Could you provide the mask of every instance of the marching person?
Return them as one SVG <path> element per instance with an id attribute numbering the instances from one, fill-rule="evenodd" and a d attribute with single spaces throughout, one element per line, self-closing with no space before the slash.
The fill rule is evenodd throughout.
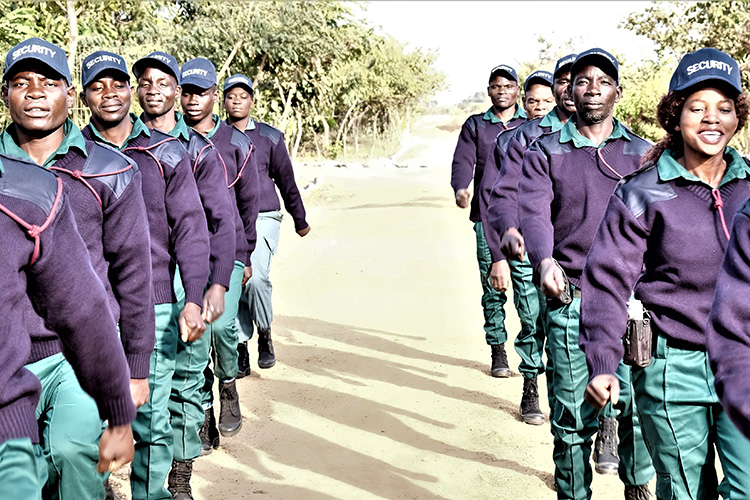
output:
<path id="1" fill-rule="evenodd" d="M 188 322 L 196 324 L 201 320 L 199 303 L 203 292 L 202 281 L 208 277 L 208 235 L 205 218 L 185 148 L 176 139 L 156 130 L 149 130 L 136 115 L 130 112 L 133 90 L 124 57 L 110 52 L 98 51 L 84 58 L 81 99 L 91 112 L 91 121 L 82 131 L 84 137 L 120 150 L 138 164 L 142 177 L 143 197 L 147 208 L 150 243 L 153 307 L 156 319 L 156 345 L 151 357 L 149 375 L 150 397 L 140 409 L 133 427 L 136 440 L 136 452 L 131 474 L 131 490 L 134 498 L 167 498 L 171 496 L 163 487 L 172 457 L 170 416 L 167 404 L 171 390 L 179 331 Z M 187 301 L 182 311 L 178 308 L 174 286 L 174 262 L 180 267 L 181 287 L 191 290 L 190 295 L 195 302 Z"/>
<path id="2" fill-rule="evenodd" d="M 195 335 L 168 339 L 173 342 L 165 346 L 165 354 L 172 356 L 173 363 L 164 363 L 165 371 L 159 373 L 161 380 L 155 383 L 170 389 L 164 394 L 168 399 L 159 401 L 160 405 L 151 418 L 151 427 L 144 428 L 157 454 L 145 455 L 139 465 L 138 493 L 148 499 L 192 498 L 190 483 L 193 462 L 201 453 L 199 431 L 204 419 L 201 394 L 204 378 L 202 373 L 208 359 L 208 342 L 202 336 L 207 324 L 215 321 L 224 310 L 224 293 L 228 287 L 233 263 L 225 265 L 227 255 L 234 256 L 234 230 L 230 204 L 225 190 L 216 189 L 215 179 L 224 175 L 214 169 L 204 169 L 198 160 L 210 154 L 210 143 L 197 136 L 188 149 L 183 146 L 175 160 L 180 163 L 187 161 L 194 178 L 181 180 L 190 186 L 191 196 L 182 201 L 193 210 L 202 210 L 204 214 L 200 241 L 202 269 L 200 275 L 192 269 L 183 270 L 181 266 L 175 271 L 174 289 L 177 309 L 197 306 L 202 309 Z M 180 71 L 176 61 L 171 55 L 156 51 L 133 63 L 133 72 L 138 82 L 138 99 L 143 110 L 142 121 L 155 134 L 166 133 L 182 142 L 190 140 L 189 128 L 175 111 L 176 99 L 180 92 Z M 199 178 L 207 178 L 203 192 L 197 187 Z M 162 486 L 168 471 L 168 491 Z M 181 277 L 183 272 L 190 272 L 190 280 Z M 162 421 L 164 412 L 168 412 L 168 418 Z M 209 214 L 216 220 L 207 221 Z M 209 287 L 209 269 L 212 283 Z M 139 468 L 148 465 L 146 471 Z"/>
<path id="3" fill-rule="evenodd" d="M 485 164 L 491 152 L 498 134 L 504 130 L 517 127 L 526 120 L 526 113 L 517 103 L 519 90 L 518 79 L 515 69 L 505 64 L 492 68 L 487 89 L 492 105 L 485 113 L 470 116 L 462 127 L 452 161 L 451 185 L 453 189 L 457 206 L 464 209 L 471 206 L 469 218 L 474 224 L 481 284 L 483 289 L 482 304 L 483 309 L 485 338 L 487 343 L 491 348 L 491 376 L 506 378 L 511 374 L 504 345 L 508 335 L 504 324 L 505 317 L 504 306 L 507 300 L 505 293 L 497 291 L 491 287 L 488 279 L 492 266 L 492 256 L 488 247 L 481 219 L 480 206 L 480 194 Z M 468 189 L 473 179 L 473 197 Z M 499 265 L 507 265 L 503 260 Z"/>
<path id="4" fill-rule="evenodd" d="M 518 180 L 521 174 L 523 154 L 529 144 L 542 134 L 558 131 L 575 111 L 573 101 L 567 92 L 570 84 L 570 70 L 576 54 L 570 54 L 558 60 L 553 71 L 545 81 L 549 81 L 555 106 L 547 113 L 536 117 L 532 109 L 533 119 L 512 130 L 501 133 L 497 139 L 494 151 L 488 159 L 488 166 L 493 163 L 500 169 L 493 175 L 484 174 L 483 185 L 488 201 L 484 225 L 491 227 L 492 234 L 504 236 L 511 231 L 518 235 L 518 209 L 517 200 Z M 538 385 L 537 378 L 544 370 L 543 356 L 545 337 L 540 307 L 545 301 L 532 281 L 533 272 L 524 251 L 519 254 L 503 253 L 502 240 L 491 244 L 493 259 L 506 257 L 510 276 L 497 276 L 491 272 L 491 285 L 497 289 L 501 281 L 511 280 L 514 302 L 521 324 L 521 332 L 517 335 L 514 346 L 521 359 L 519 370 L 524 379 L 523 393 L 520 406 L 521 420 L 529 425 L 540 425 L 544 423 L 544 415 L 539 406 Z M 548 380 L 548 399 L 552 401 L 551 376 Z M 529 86 L 530 76 L 523 86 Z"/>
<path id="5" fill-rule="evenodd" d="M 242 132 L 224 123 L 217 115 L 213 114 L 214 105 L 218 100 L 216 71 L 214 65 L 206 58 L 195 58 L 185 63 L 182 68 L 182 89 L 181 102 L 185 122 L 195 131 L 211 141 L 223 168 L 222 185 L 229 191 L 234 217 L 236 243 L 235 260 L 229 288 L 226 295 L 224 314 L 210 324 L 207 330 L 213 354 L 213 371 L 209 365 L 204 368 L 205 383 L 202 389 L 202 399 L 206 417 L 200 431 L 203 454 L 208 454 L 219 445 L 220 435 L 229 437 L 238 433 L 242 425 L 242 417 L 235 382 L 238 372 L 238 330 L 236 321 L 243 282 L 252 277 L 250 259 L 256 244 L 256 223 L 258 212 L 258 180 L 252 141 Z M 219 379 L 220 410 L 218 429 L 213 408 L 213 397 L 214 373 Z"/>
<path id="6" fill-rule="evenodd" d="M 148 227 L 138 168 L 127 157 L 107 147 L 85 140 L 78 128 L 67 116 L 75 95 L 65 54 L 60 47 L 34 37 L 17 45 L 8 52 L 4 76 L 3 96 L 13 122 L 0 137 L 0 152 L 30 161 L 60 175 L 79 231 L 89 255 L 69 255 L 71 259 L 90 260 L 107 293 L 112 317 L 116 318 L 124 351 L 131 372 L 127 405 L 121 400 L 118 408 L 112 408 L 111 424 L 116 426 L 132 419 L 129 413 L 133 403 L 140 407 L 148 398 L 148 366 L 154 343 L 154 318 L 149 289 L 151 283 Z M 25 302 L 24 323 L 33 340 L 27 366 L 39 379 L 43 387 L 37 415 L 48 472 L 45 496 L 70 499 L 101 498 L 104 494 L 104 482 L 109 474 L 100 474 L 96 467 L 100 439 L 106 427 L 96 409 L 96 403 L 82 388 L 64 355 L 57 332 L 46 328 L 43 319 L 37 315 L 31 302 Z M 111 390 L 117 396 L 119 387 L 115 385 L 96 390 Z M 88 358 L 80 352 L 71 354 Z"/>
<path id="7" fill-rule="evenodd" d="M 585 257 L 604 213 L 608 199 L 620 179 L 638 168 L 648 143 L 631 132 L 613 117 L 613 107 L 623 94 L 619 82 L 619 62 L 603 49 L 594 48 L 579 54 L 571 68 L 571 92 L 577 113 L 559 130 L 539 137 L 524 153 L 522 172 L 518 190 L 519 221 L 529 259 L 542 291 L 549 299 L 546 306 L 545 323 L 552 365 L 554 406 L 552 410 L 551 423 L 554 440 L 555 479 L 558 499 L 587 499 L 591 497 L 591 467 L 589 462 L 593 434 L 597 431 L 598 411 L 583 401 L 588 375 L 584 353 L 578 346 L 579 328 L 578 322 L 581 298 L 586 291 L 580 288 Z M 625 498 L 646 498 L 649 494 L 646 484 L 653 475 L 648 454 L 640 438 L 638 425 L 634 425 L 629 400 L 624 397 L 625 407 L 619 414 L 620 455 L 619 472 L 625 486 Z M 630 374 L 622 364 L 618 372 L 628 388 Z M 617 447 L 612 441 L 606 444 L 616 464 Z"/>
<path id="8" fill-rule="evenodd" d="M 272 284 L 270 278 L 270 268 L 273 255 L 277 252 L 282 213 L 277 188 L 284 203 L 284 207 L 293 220 L 296 233 L 302 238 L 310 232 L 302 199 L 296 183 L 292 164 L 287 151 L 283 133 L 274 127 L 250 117 L 250 112 L 254 104 L 254 92 L 252 81 L 244 75 L 234 74 L 224 82 L 224 104 L 227 114 L 226 123 L 244 132 L 252 140 L 258 173 L 259 211 L 256 224 L 258 241 L 251 256 L 252 277 L 245 281 L 238 314 L 239 336 L 238 352 L 239 362 L 238 379 L 250 374 L 250 366 L 247 342 L 252 336 L 255 326 L 258 331 L 258 367 L 265 369 L 273 367 L 276 361 L 271 335 L 271 327 L 273 319 L 272 296 Z M 240 213 L 247 217 L 244 210 L 240 207 Z"/>
<path id="9" fill-rule="evenodd" d="M 706 349 L 706 328 L 722 260 L 730 235 L 727 222 L 750 194 L 750 166 L 728 143 L 748 118 L 748 101 L 742 92 L 740 68 L 735 60 L 717 49 L 705 48 L 684 56 L 672 76 L 668 92 L 658 104 L 657 116 L 667 135 L 644 155 L 644 168 L 621 183 L 609 201 L 606 213 L 588 255 L 582 281 L 583 291 L 581 343 L 592 374 L 586 390 L 586 398 L 597 408 L 619 399 L 620 383 L 614 373 L 625 352 L 621 340 L 628 318 L 626 304 L 632 291 L 650 317 L 654 343 L 650 363 L 631 369 L 634 394 L 657 475 L 656 498 L 750 498 L 750 443 L 732 423 L 718 399 Z M 724 479 L 717 488 L 714 444 L 721 462 Z"/>

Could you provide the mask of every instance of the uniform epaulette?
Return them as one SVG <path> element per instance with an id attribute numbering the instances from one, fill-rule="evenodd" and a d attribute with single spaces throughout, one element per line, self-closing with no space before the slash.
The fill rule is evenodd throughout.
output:
<path id="1" fill-rule="evenodd" d="M 173 170 L 185 156 L 187 150 L 183 143 L 178 139 L 156 129 L 151 129 L 151 138 L 147 149 L 152 151 L 160 164 L 161 168 L 168 167 Z"/>
<path id="2" fill-rule="evenodd" d="M 231 136 L 230 143 L 239 149 L 244 157 L 248 155 L 253 145 L 252 140 L 245 134 L 234 126 L 227 125 L 231 131 Z"/>
<path id="3" fill-rule="evenodd" d="M 278 129 L 267 124 L 262 122 L 256 122 L 258 126 L 260 136 L 269 138 L 274 145 L 277 145 L 283 137 L 283 133 Z"/>
<path id="4" fill-rule="evenodd" d="M 34 203 L 46 214 L 50 213 L 54 205 L 57 192 L 57 178 L 53 173 L 29 161 L 4 154 L 0 154 L 0 160 L 4 171 L 0 176 L 0 194 Z"/>
<path id="5" fill-rule="evenodd" d="M 503 155 L 507 154 L 507 152 L 510 142 L 517 132 L 518 131 L 517 127 L 512 129 L 507 129 L 503 130 L 497 135 L 495 143 L 496 143 L 496 147 L 502 151 Z"/>
<path id="6" fill-rule="evenodd" d="M 116 198 L 119 198 L 132 181 L 133 178 L 138 171 L 137 165 L 128 157 L 119 151 L 105 144 L 86 140 L 86 147 L 88 155 L 81 170 L 81 176 L 88 179 L 95 178 L 110 188 Z"/>
<path id="7" fill-rule="evenodd" d="M 213 148 L 213 143 L 208 138 L 192 129 L 190 131 L 190 139 L 187 145 L 187 149 L 192 162 L 193 162 L 193 171 L 195 171 L 198 164 L 205 154 Z"/>
<path id="8" fill-rule="evenodd" d="M 665 201 L 676 197 L 677 196 L 669 183 L 664 182 L 660 182 L 658 171 L 654 163 L 648 163 L 638 170 L 624 177 L 618 185 L 615 191 L 615 195 L 620 198 L 633 215 L 637 218 L 641 216 L 650 204 L 659 201 Z"/>

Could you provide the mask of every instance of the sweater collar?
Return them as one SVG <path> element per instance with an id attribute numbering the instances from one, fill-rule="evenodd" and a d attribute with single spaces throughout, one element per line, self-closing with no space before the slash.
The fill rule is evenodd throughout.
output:
<path id="1" fill-rule="evenodd" d="M 575 148 L 592 147 L 597 149 L 605 146 L 607 142 L 621 138 L 630 141 L 630 138 L 622 125 L 617 119 L 613 117 L 613 130 L 610 135 L 599 145 L 594 144 L 590 139 L 583 136 L 577 129 L 574 115 L 561 127 L 559 143 L 571 142 Z"/>
<path id="2" fill-rule="evenodd" d="M 539 124 L 540 127 L 551 127 L 551 132 L 555 132 L 561 129 L 565 125 L 560 119 L 557 110 L 558 110 L 557 106 L 548 113 L 542 118 Z"/>
<path id="3" fill-rule="evenodd" d="M 706 186 L 711 187 L 704 181 L 685 169 L 674 157 L 674 152 L 666 149 L 657 162 L 657 170 L 661 181 L 668 181 L 680 178 L 684 179 L 690 182 L 700 183 Z M 727 163 L 727 169 L 719 185 L 719 187 L 735 179 L 750 178 L 750 168 L 742 157 L 734 148 L 727 146 L 724 152 L 724 158 Z"/>
<path id="4" fill-rule="evenodd" d="M 84 158 L 87 154 L 84 137 L 78 128 L 70 118 L 67 118 L 63 126 L 64 138 L 56 151 L 46 159 L 42 166 L 45 168 L 49 168 L 57 161 L 74 149 L 78 150 Z M 11 124 L 2 134 L 0 138 L 0 149 L 7 154 L 31 161 L 35 163 L 25 151 L 19 147 L 14 137 L 15 125 Z"/>
<path id="5" fill-rule="evenodd" d="M 131 132 L 124 143 L 122 147 L 120 147 L 106 140 L 90 122 L 87 126 L 91 132 L 93 137 L 95 137 L 96 142 L 104 143 L 116 149 L 121 150 L 129 146 L 130 143 L 142 134 L 150 138 L 150 132 L 141 119 L 133 113 L 130 113 L 130 119 L 133 126 Z"/>
<path id="6" fill-rule="evenodd" d="M 492 111 L 492 106 L 487 110 L 483 116 L 482 119 L 486 121 L 490 121 L 490 123 L 495 124 L 500 123 L 504 125 L 509 122 L 517 118 L 527 118 L 527 117 L 523 109 L 516 103 L 516 110 L 513 116 L 508 122 L 504 122 L 495 115 Z"/>

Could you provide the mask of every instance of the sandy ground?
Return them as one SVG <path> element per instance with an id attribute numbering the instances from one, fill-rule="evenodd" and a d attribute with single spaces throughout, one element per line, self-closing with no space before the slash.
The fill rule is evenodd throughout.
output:
<path id="1" fill-rule="evenodd" d="M 518 421 L 522 378 L 496 379 L 489 376 L 489 347 L 485 345 L 474 237 L 467 211 L 455 208 L 449 183 L 450 162 L 457 136 L 445 117 L 421 117 L 394 163 L 386 160 L 344 166 L 297 164 L 299 186 L 313 185 L 303 193 L 312 230 L 303 240 L 296 235 L 290 219 L 283 223 L 279 251 L 273 264 L 275 322 L 273 328 L 278 363 L 270 370 L 257 370 L 254 358 L 252 375 L 238 382 L 244 419 L 242 431 L 235 437 L 223 439 L 221 447 L 195 463 L 192 485 L 195 499 L 354 500 L 389 499 L 502 500 L 553 499 L 552 441 L 548 423 L 535 428 Z M 622 498 L 622 486 L 617 478 L 594 475 L 595 498 Z M 112 476 L 120 499 L 129 495 L 125 471 Z M 510 299 L 506 325 L 513 339 L 520 326 Z M 516 370 L 520 359 L 510 348 L 511 366 Z M 547 410 L 545 391 L 540 387 L 543 410 Z"/>

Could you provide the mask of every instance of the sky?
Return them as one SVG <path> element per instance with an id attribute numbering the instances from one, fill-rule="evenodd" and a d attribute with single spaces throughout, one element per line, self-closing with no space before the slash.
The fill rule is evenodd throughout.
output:
<path id="1" fill-rule="evenodd" d="M 572 39 L 581 44 L 575 50 L 582 51 L 596 46 L 623 55 L 627 62 L 655 58 L 652 43 L 645 37 L 617 26 L 632 12 L 643 11 L 653 3 L 648 1 L 419 1 L 375 0 L 370 2 L 361 16 L 367 18 L 372 26 L 379 28 L 410 48 L 419 47 L 437 51 L 436 67 L 445 74 L 449 88 L 435 96 L 439 104 L 453 104 L 486 88 L 490 69 L 499 64 L 510 64 L 518 69 L 523 61 L 535 61 L 541 48 L 537 40 L 540 34 L 553 43 L 563 43 Z M 551 72 L 554 68 L 540 68 Z"/>

